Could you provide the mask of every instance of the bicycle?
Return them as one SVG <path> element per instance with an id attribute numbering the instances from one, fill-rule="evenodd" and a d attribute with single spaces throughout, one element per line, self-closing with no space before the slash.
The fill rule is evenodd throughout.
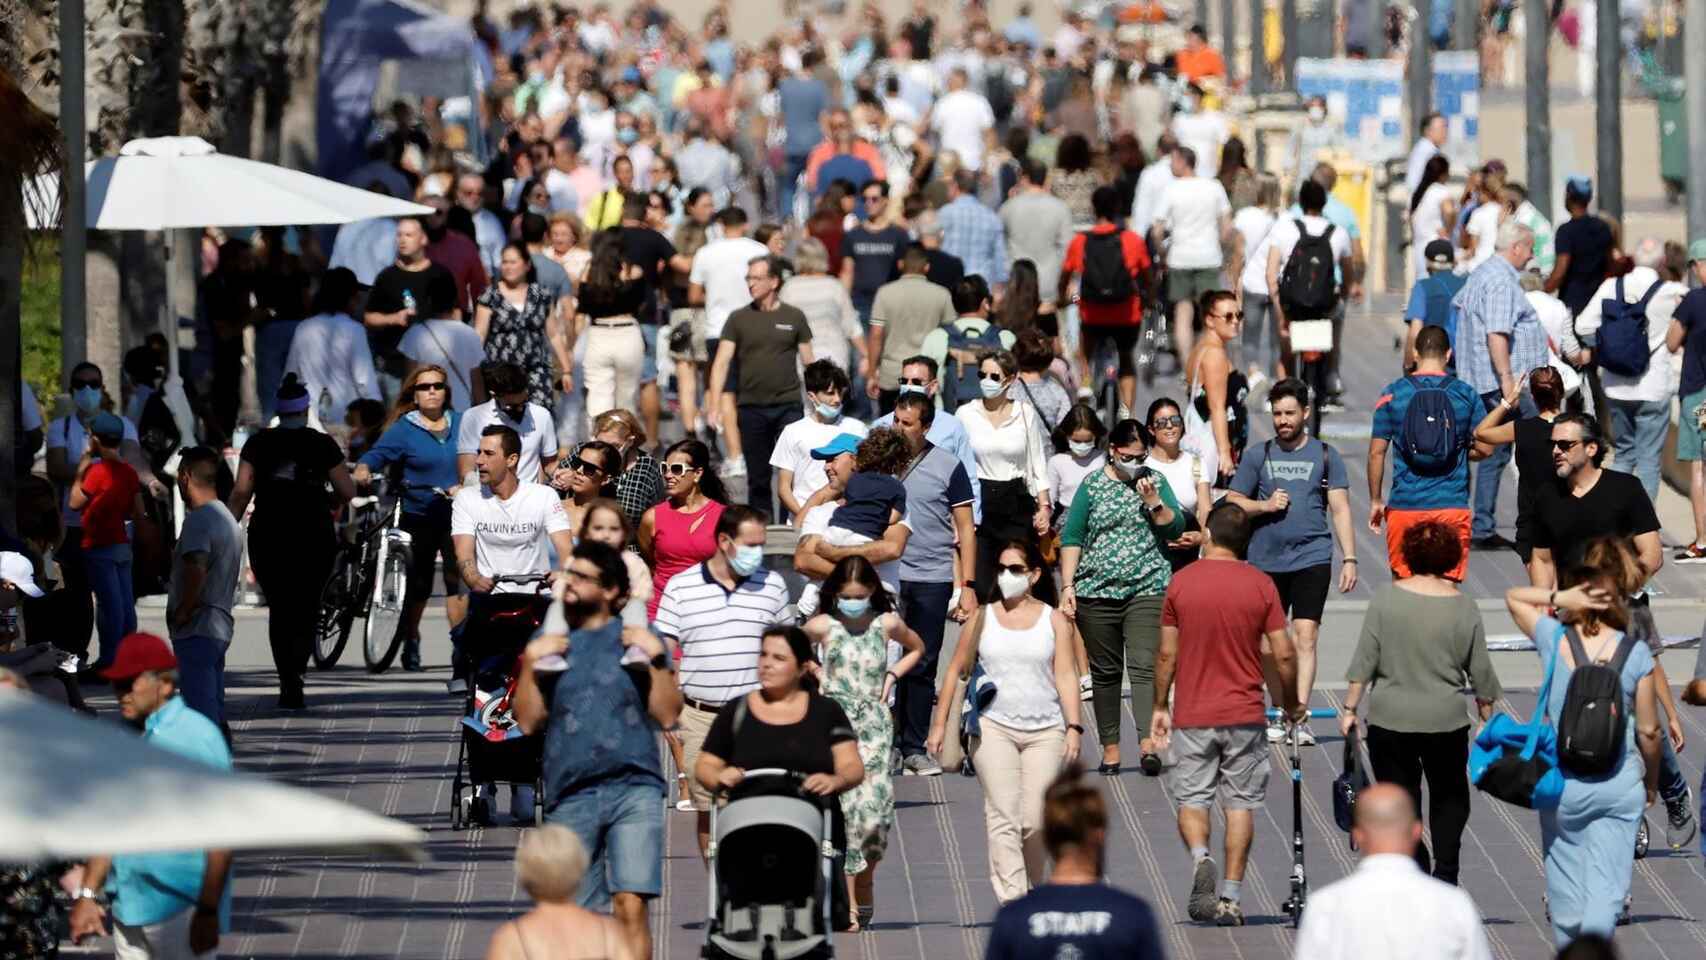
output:
<path id="1" fill-rule="evenodd" d="M 1330 319 L 1292 321 L 1289 325 L 1288 335 L 1290 346 L 1296 365 L 1296 375 L 1309 389 L 1310 404 L 1309 435 L 1319 439 L 1330 374 L 1330 356 L 1334 346 L 1332 323 Z"/>
<path id="2" fill-rule="evenodd" d="M 376 478 L 372 495 L 354 498 L 350 503 L 351 518 L 345 543 L 336 556 L 334 566 L 321 595 L 320 614 L 312 655 L 317 668 L 329 669 L 336 664 L 348 642 L 356 618 L 363 619 L 363 658 L 369 673 L 382 673 L 394 661 L 404 639 L 401 631 L 413 548 L 411 535 L 400 528 L 402 489 L 385 504 L 385 482 Z"/>

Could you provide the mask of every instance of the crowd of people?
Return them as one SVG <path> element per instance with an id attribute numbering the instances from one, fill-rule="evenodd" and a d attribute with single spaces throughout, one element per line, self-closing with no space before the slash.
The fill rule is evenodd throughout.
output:
<path id="1" fill-rule="evenodd" d="M 26 443 L 47 452 L 4 553 L 0 642 L 52 644 L 85 682 L 112 683 L 126 718 L 212 762 L 230 766 L 224 667 L 242 591 L 264 595 L 281 711 L 311 708 L 309 659 L 348 504 L 386 476 L 413 544 L 401 629 L 403 669 L 423 671 L 422 616 L 440 591 L 456 648 L 451 691 L 479 682 L 465 633 L 529 574 L 555 579 L 550 614 L 516 662 L 514 724 L 540 740 L 543 827 L 521 835 L 516 872 L 537 909 L 497 930 L 489 956 L 547 956 L 546 944 L 598 942 L 600 956 L 651 956 L 649 904 L 662 893 L 665 808 L 694 813 L 701 854 L 712 857 L 711 808 L 753 769 L 785 767 L 835 814 L 837 930 L 871 925 L 895 807 L 895 777 L 975 773 L 983 798 L 996 916 L 989 957 L 1162 955 L 1151 909 L 1101 882 L 1108 828 L 1102 797 L 1076 770 L 1169 778 L 1193 875 L 1181 893 L 1194 922 L 1243 926 L 1243 883 L 1275 742 L 1314 743 L 1307 707 L 1322 683 L 1348 682 L 1338 732 L 1363 732 L 1374 781 L 1355 807 L 1364 866 L 1310 902 L 1297 955 L 1352 956 L 1397 929 L 1451 957 L 1488 955 L 1475 906 L 1458 890 L 1471 738 L 1502 698 L 1479 607 L 1462 590 L 1471 552 L 1518 554 L 1529 583 L 1506 598 L 1553 680 L 1541 711 L 1560 722 L 1573 672 L 1614 663 L 1628 731 L 1611 772 L 1566 775 L 1561 804 L 1541 813 L 1548 914 L 1558 943 L 1614 933 L 1656 801 L 1669 847 L 1685 848 L 1697 832 L 1693 794 L 1675 758 L 1685 741 L 1646 587 L 1665 561 L 1654 504 L 1673 401 L 1682 399 L 1677 457 L 1692 464 L 1693 537 L 1673 562 L 1706 562 L 1706 292 L 1706 238 L 1681 251 L 1648 237 L 1626 246 L 1576 177 L 1555 230 L 1495 160 L 1453 185 L 1442 117 L 1425 117 L 1406 172 L 1414 286 L 1402 317 L 1402 370 L 1372 398 L 1347 396 L 1334 346 L 1292 350 L 1292 330 L 1325 324 L 1337 346 L 1367 265 L 1357 215 L 1335 194 L 1337 129 L 1316 98 L 1277 173 L 1258 171 L 1226 105 L 1227 65 L 1195 27 L 1176 50 L 1074 14 L 1045 43 L 1026 6 L 998 30 L 974 3 L 953 35 L 921 4 L 893 30 L 871 6 L 845 38 L 804 19 L 757 48 L 734 45 L 721 8 L 698 28 L 644 3 L 625 16 L 525 7 L 503 24 L 475 21 L 493 76 L 476 113 L 495 148 L 476 158 L 448 113 L 400 104 L 380 120 L 351 185 L 417 200 L 433 213 L 346 225 L 328 248 L 308 229 L 211 232 L 203 246 L 198 347 L 187 365 L 198 437 L 178 437 L 161 400 L 167 343 L 132 350 L 117 384 L 91 363 L 69 371 L 69 411 L 45 424 L 26 394 Z M 228 855 L 210 851 L 194 868 L 119 856 L 84 866 L 70 932 L 98 933 L 106 910 L 129 956 L 204 955 L 228 917 Z M 1366 527 L 1385 538 L 1386 560 L 1358 555 L 1347 459 L 1313 425 L 1362 402 L 1372 411 Z M 1347 675 L 1322 677 L 1319 651 L 1326 601 L 1377 583 Z M 1138 335 L 1157 321 L 1176 364 L 1139 403 Z M 1498 486 L 1513 456 L 1519 473 L 1514 542 L 1498 535 Z M 137 591 L 165 591 L 167 638 L 137 632 Z M 1706 657 L 1682 697 L 1706 704 Z M 511 815 L 532 822 L 532 788 L 521 786 Z M 1121 744 L 1127 695 L 1138 742 Z M 138 894 L 153 878 L 177 899 Z"/>

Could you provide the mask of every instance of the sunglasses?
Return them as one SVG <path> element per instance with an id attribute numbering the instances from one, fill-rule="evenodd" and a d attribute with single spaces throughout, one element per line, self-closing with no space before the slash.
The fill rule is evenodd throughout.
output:
<path id="1" fill-rule="evenodd" d="M 1243 319 L 1244 315 L 1243 311 L 1239 310 L 1228 312 L 1215 315 L 1216 318 L 1224 320 L 1231 319 Z"/>
<path id="2" fill-rule="evenodd" d="M 1552 447 L 1559 452 L 1567 452 L 1584 441 L 1578 440 L 1565 440 L 1553 439 L 1551 442 Z"/>
<path id="3" fill-rule="evenodd" d="M 73 380 L 72 385 L 73 389 L 89 387 L 90 388 L 103 389 L 103 382 L 98 380 Z"/>
<path id="4" fill-rule="evenodd" d="M 417 393 L 435 391 L 445 391 L 447 388 L 447 384 L 443 382 L 423 382 L 414 385 L 413 390 Z"/>
<path id="5" fill-rule="evenodd" d="M 1113 455 L 1116 461 L 1122 463 L 1129 463 L 1140 462 L 1146 459 L 1147 453 L 1143 451 L 1130 456 L 1123 455 L 1116 452 Z"/>
<path id="6" fill-rule="evenodd" d="M 1171 416 L 1158 417 L 1151 421 L 1151 428 L 1157 430 L 1165 428 L 1180 428 L 1183 424 L 1182 416 L 1178 415 L 1169 415 Z"/>
<path id="7" fill-rule="evenodd" d="M 698 469 L 690 465 L 681 463 L 663 463 L 659 465 L 662 475 L 677 477 L 677 478 L 685 476 L 688 472 Z"/>
<path id="8" fill-rule="evenodd" d="M 928 380 L 924 378 L 909 378 L 903 377 L 898 380 L 900 385 L 907 386 L 917 386 L 922 387 L 927 386 Z"/>
<path id="9" fill-rule="evenodd" d="M 980 373 L 980 380 L 999 382 L 1005 379 L 1005 375 L 1001 373 Z"/>
<path id="10" fill-rule="evenodd" d="M 596 474 L 602 474 L 606 471 L 602 466 L 577 456 L 570 458 L 569 466 L 572 471 L 588 476 Z"/>
<path id="11" fill-rule="evenodd" d="M 1020 575 L 1029 575 L 1030 569 L 1028 566 L 1020 564 L 1007 564 L 998 566 L 998 570 L 1008 573 Z"/>

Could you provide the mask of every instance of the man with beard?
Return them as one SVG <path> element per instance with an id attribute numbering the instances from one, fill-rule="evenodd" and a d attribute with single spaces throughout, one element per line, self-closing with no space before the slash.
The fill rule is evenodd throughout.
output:
<path id="1" fill-rule="evenodd" d="M 588 862 L 577 900 L 582 907 L 612 912 L 634 957 L 651 957 L 647 901 L 662 893 L 664 781 L 656 745 L 657 732 L 674 724 L 683 703 L 668 650 L 659 638 L 642 628 L 624 629 L 617 615 L 631 588 L 621 553 L 606 544 L 583 539 L 566 558 L 554 605 L 539 636 L 526 647 L 516 688 L 515 719 L 527 734 L 545 731 L 544 764 L 546 821 L 568 827 L 587 842 Z"/>
<path id="2" fill-rule="evenodd" d="M 1309 414 L 1309 390 L 1302 381 L 1288 377 L 1272 387 L 1270 400 L 1275 438 L 1260 446 L 1260 455 L 1243 457 L 1226 499 L 1245 509 L 1253 525 L 1247 560 L 1274 580 L 1283 610 L 1290 616 L 1298 662 L 1299 701 L 1307 702 L 1315 674 L 1315 645 L 1332 577 L 1333 541 L 1336 535 L 1343 555 L 1338 580 L 1341 594 L 1355 588 L 1358 571 L 1348 493 L 1349 477 L 1341 457 L 1333 447 L 1307 434 L 1305 427 Z M 1274 743 L 1283 738 L 1283 726 L 1276 720 L 1269 723 L 1268 739 Z M 1297 728 L 1301 744 L 1314 742 L 1306 724 Z"/>

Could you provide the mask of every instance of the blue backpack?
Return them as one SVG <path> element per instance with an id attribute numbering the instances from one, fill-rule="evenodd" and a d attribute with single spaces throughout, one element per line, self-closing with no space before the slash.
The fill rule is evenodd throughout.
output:
<path id="1" fill-rule="evenodd" d="M 1602 321 L 1596 338 L 1595 357 L 1600 367 L 1609 372 L 1628 377 L 1641 377 L 1647 370 L 1653 353 L 1649 344 L 1647 307 L 1662 284 L 1655 280 L 1639 301 L 1632 303 L 1625 302 L 1624 279 L 1619 277 L 1616 284 L 1614 297 L 1602 301 Z"/>
<path id="2" fill-rule="evenodd" d="M 943 379 L 947 394 L 945 402 L 949 411 L 955 410 L 960 405 L 980 397 L 977 364 L 960 364 L 954 356 L 953 351 L 960 350 L 975 353 L 984 350 L 1002 350 L 1001 329 L 991 321 L 981 333 L 975 335 L 967 333 L 956 321 L 945 326 L 948 341 L 947 374 Z"/>
<path id="3" fill-rule="evenodd" d="M 1457 414 L 1444 382 L 1438 385 L 1425 384 L 1413 377 L 1406 377 L 1415 389 L 1406 410 L 1400 440 L 1400 454 L 1411 470 L 1419 475 L 1436 476 L 1445 474 L 1456 466 L 1462 444 Z"/>

